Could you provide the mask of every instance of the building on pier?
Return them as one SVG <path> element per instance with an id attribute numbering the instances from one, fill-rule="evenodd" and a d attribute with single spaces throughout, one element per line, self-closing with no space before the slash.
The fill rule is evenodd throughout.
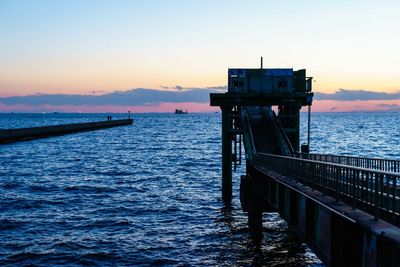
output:
<path id="1" fill-rule="evenodd" d="M 228 69 L 228 89 L 226 93 L 210 93 L 210 106 L 219 106 L 222 111 L 222 197 L 225 202 L 230 202 L 232 197 L 232 169 L 242 162 L 241 148 L 243 143 L 245 152 L 246 166 L 246 174 L 241 177 L 240 196 L 242 208 L 248 215 L 249 227 L 257 237 L 262 230 L 262 213 L 273 209 L 279 212 L 288 223 L 313 249 L 320 258 L 329 266 L 400 266 L 398 258 L 400 252 L 400 161 L 335 156 L 331 155 L 317 155 L 309 153 L 310 131 L 308 126 L 307 143 L 300 146 L 300 108 L 308 106 L 308 125 L 310 125 L 310 113 L 313 96 L 311 85 L 312 78 L 306 76 L 306 70 L 280 69 L 263 68 L 262 61 L 259 69 Z"/>

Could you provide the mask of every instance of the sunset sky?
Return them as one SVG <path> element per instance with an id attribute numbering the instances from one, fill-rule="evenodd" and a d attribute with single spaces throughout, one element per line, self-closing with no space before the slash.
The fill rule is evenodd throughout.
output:
<path id="1" fill-rule="evenodd" d="M 191 89 L 207 91 L 226 86 L 228 67 L 258 67 L 260 55 L 264 57 L 264 67 L 306 68 L 309 76 L 315 76 L 314 91 L 326 94 L 324 99 L 315 98 L 315 111 L 327 111 L 400 109 L 400 38 L 400 1 L 216 1 L 212 0 L 150 1 L 52 0 L 0 0 L 0 111 L 86 111 L 90 112 L 126 110 L 129 105 L 116 103 L 104 103 L 100 104 L 65 102 L 41 102 L 34 105 L 25 98 L 8 99 L 15 96 L 68 94 L 91 95 L 102 95 L 142 88 L 183 92 Z M 137 112 L 164 111 L 180 107 L 196 111 L 209 111 L 208 102 L 170 99 L 166 98 L 152 104 L 147 102 L 132 104 L 132 110 Z M 340 89 L 357 90 L 361 93 L 387 93 L 385 98 L 374 97 L 355 99 L 334 99 Z"/>

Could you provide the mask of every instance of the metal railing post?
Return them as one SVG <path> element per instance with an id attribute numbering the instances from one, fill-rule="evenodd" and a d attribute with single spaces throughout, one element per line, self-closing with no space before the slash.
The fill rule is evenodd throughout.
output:
<path id="1" fill-rule="evenodd" d="M 356 197 L 355 199 L 356 193 L 356 188 L 355 181 L 356 179 L 355 170 L 352 170 L 352 196 L 353 194 L 352 201 L 353 199 L 352 204 L 353 211 L 355 209 L 356 203 Z"/>
<path id="2" fill-rule="evenodd" d="M 374 215 L 375 219 L 382 218 L 395 221 L 399 219 L 400 200 L 399 195 L 400 189 L 399 184 L 400 178 L 400 174 L 381 170 L 375 170 L 335 163 L 331 163 L 301 158 L 276 155 L 264 153 L 256 153 L 257 165 L 266 167 L 299 183 L 309 186 L 313 190 L 318 190 L 324 195 L 328 195 L 335 198 L 335 202 L 341 200 L 350 205 L 354 209 L 358 208 L 366 211 Z M 357 164 L 365 167 L 373 165 L 373 161 L 367 161 L 359 159 L 351 159 Z M 342 162 L 339 158 L 330 158 L 327 160 Z M 379 160 L 375 162 L 382 168 L 384 163 Z"/>
<path id="3" fill-rule="evenodd" d="M 379 187 L 380 174 L 377 174 L 375 177 L 374 181 L 375 183 L 375 202 L 374 200 L 375 204 L 375 220 L 378 220 L 379 214 L 378 199 L 379 193 L 378 195 Z"/>

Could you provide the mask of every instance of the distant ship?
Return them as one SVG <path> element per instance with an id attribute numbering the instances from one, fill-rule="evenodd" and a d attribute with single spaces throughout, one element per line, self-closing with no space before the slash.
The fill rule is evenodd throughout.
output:
<path id="1" fill-rule="evenodd" d="M 184 111 L 180 109 L 175 109 L 175 114 L 188 114 L 188 113 L 187 109 L 186 111 Z"/>

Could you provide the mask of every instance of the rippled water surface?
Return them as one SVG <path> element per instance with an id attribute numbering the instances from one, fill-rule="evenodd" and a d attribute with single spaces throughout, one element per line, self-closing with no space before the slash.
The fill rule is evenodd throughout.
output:
<path id="1" fill-rule="evenodd" d="M 384 158 L 400 158 L 400 112 L 350 112 L 348 113 L 316 113 L 312 114 L 311 135 L 311 151 L 317 153 L 330 153 L 334 154 Z M 303 140 L 305 140 L 306 126 L 307 121 L 304 113 L 303 115 L 302 122 L 303 134 Z"/>
<path id="2" fill-rule="evenodd" d="M 95 265 L 102 266 L 165 265 L 179 266 L 196 265 L 217 265 L 221 266 L 263 264 L 269 266 L 296 266 L 319 265 L 319 261 L 307 246 L 293 233 L 276 213 L 264 213 L 263 241 L 260 247 L 255 246 L 247 229 L 247 217 L 241 210 L 238 198 L 239 177 L 246 171 L 243 165 L 234 175 L 234 199 L 231 207 L 224 206 L 220 198 L 220 114 L 134 114 L 134 125 L 9 144 L 0 146 L 0 265 Z M 399 117 L 397 113 L 346 113 L 342 114 L 314 114 L 312 121 L 312 148 L 314 152 L 366 155 L 400 158 Z M 0 114 L 0 128 L 21 127 L 98 120 L 104 119 L 106 114 Z M 115 114 L 115 118 L 127 116 Z"/>

